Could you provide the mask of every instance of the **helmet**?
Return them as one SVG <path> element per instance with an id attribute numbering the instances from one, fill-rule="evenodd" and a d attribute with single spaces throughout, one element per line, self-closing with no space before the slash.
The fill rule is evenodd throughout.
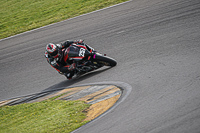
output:
<path id="1" fill-rule="evenodd" d="M 56 58 L 60 57 L 60 53 L 57 45 L 53 44 L 54 43 L 49 43 L 48 45 L 47 43 L 46 50 L 49 56 L 54 57 L 52 58 Z"/>

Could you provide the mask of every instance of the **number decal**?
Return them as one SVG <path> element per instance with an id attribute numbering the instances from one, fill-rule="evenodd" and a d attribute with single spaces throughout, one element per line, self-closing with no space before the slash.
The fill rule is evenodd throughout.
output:
<path id="1" fill-rule="evenodd" d="M 85 53 L 85 49 L 84 48 L 80 48 L 79 55 L 80 56 L 84 57 Z"/>

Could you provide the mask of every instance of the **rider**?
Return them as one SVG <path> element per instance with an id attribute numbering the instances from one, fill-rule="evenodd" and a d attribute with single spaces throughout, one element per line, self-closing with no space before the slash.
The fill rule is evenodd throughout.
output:
<path id="1" fill-rule="evenodd" d="M 82 45 L 86 46 L 86 47 L 90 52 L 94 49 L 84 43 L 83 44 L 83 40 L 73 41 L 71 41 L 67 40 L 66 42 L 59 44 L 55 44 L 51 43 L 47 44 L 45 52 L 45 54 L 44 54 L 47 60 L 47 62 L 61 74 L 63 74 L 69 79 L 71 79 L 72 78 L 74 74 L 75 66 L 76 65 L 73 61 L 67 60 L 67 62 L 64 61 L 64 53 L 65 49 L 69 47 L 70 45 L 74 45 L 79 44 L 77 45 Z"/>

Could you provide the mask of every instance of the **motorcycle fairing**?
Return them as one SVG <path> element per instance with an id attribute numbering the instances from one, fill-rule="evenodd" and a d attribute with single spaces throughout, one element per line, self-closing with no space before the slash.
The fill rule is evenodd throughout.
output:
<path id="1" fill-rule="evenodd" d="M 76 46 L 73 45 L 69 47 L 65 50 L 64 56 L 64 60 L 66 63 L 67 59 L 72 60 L 76 60 L 77 61 L 81 60 L 87 56 L 89 56 L 90 52 L 87 50 L 85 46 L 80 45 Z"/>

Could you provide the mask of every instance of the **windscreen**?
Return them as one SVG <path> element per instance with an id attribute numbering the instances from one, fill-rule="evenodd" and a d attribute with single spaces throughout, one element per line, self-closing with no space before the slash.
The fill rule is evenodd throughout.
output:
<path id="1" fill-rule="evenodd" d="M 74 46 L 71 46 L 67 48 L 68 57 L 78 57 L 79 55 L 79 48 L 78 48 Z"/>

